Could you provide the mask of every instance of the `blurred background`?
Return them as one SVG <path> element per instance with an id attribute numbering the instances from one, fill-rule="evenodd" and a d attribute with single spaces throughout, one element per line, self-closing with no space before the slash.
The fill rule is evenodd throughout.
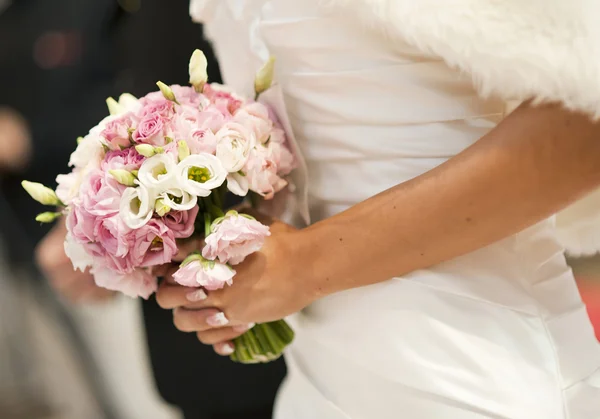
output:
<path id="1" fill-rule="evenodd" d="M 67 171 L 67 162 L 77 139 L 107 114 L 105 99 L 127 91 L 139 97 L 154 89 L 156 80 L 186 85 L 188 57 L 195 48 L 202 48 L 209 58 L 211 81 L 219 81 L 218 67 L 202 37 L 202 28 L 190 21 L 187 0 L 0 0 L 0 419 L 225 419 L 230 418 L 269 419 L 275 392 L 286 371 L 282 362 L 258 366 L 239 366 L 217 356 L 190 335 L 175 331 L 170 312 L 159 309 L 154 300 L 140 302 L 108 294 L 93 303 L 78 304 L 56 290 L 57 286 L 45 278 L 36 264 L 36 248 L 50 230 L 33 221 L 40 208 L 20 189 L 22 178 L 54 186 L 56 174 Z M 587 304 L 600 337 L 600 257 L 571 261 Z M 58 239 L 56 261 L 61 260 L 60 231 L 54 233 Z"/>
<path id="2" fill-rule="evenodd" d="M 171 312 L 160 309 L 153 299 L 143 302 L 91 290 L 70 292 L 60 278 L 45 278 L 36 262 L 36 255 L 56 272 L 73 276 L 72 268 L 65 269 L 60 227 L 52 230 L 33 221 L 41 209 L 21 190 L 20 181 L 27 178 L 54 187 L 56 175 L 68 171 L 67 163 L 78 138 L 108 114 L 105 99 L 127 91 L 139 97 L 155 89 L 158 79 L 170 84 L 187 84 L 189 56 L 195 48 L 203 49 L 209 58 L 210 81 L 220 81 L 218 66 L 203 38 L 201 26 L 190 22 L 187 0 L 139 0 L 0 0 L 0 419 L 187 419 L 270 418 L 275 392 L 286 371 L 282 362 L 257 366 L 241 366 L 213 353 L 212 348 L 199 344 L 194 334 L 184 334 L 174 329 Z"/>

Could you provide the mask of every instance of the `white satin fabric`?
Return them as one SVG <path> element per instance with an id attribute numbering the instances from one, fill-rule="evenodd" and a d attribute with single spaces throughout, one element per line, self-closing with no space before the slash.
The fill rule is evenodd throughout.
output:
<path id="1" fill-rule="evenodd" d="M 548 220 L 521 233 L 463 257 L 380 284 L 339 293 L 315 303 L 292 319 L 298 337 L 286 356 L 290 372 L 278 396 L 276 419 L 457 419 L 492 418 L 529 419 L 600 419 L 600 348 L 555 234 L 554 220 Z M 350 16 L 332 15 L 318 7 L 318 0 L 193 0 L 191 7 L 192 17 L 204 23 L 217 52 L 226 83 L 251 94 L 253 74 L 271 53 L 277 60 L 277 79 L 282 89 L 292 128 L 308 165 L 308 206 L 313 220 L 324 219 L 386 189 L 428 171 L 460 152 L 493 128 L 504 115 L 505 105 L 499 101 L 479 99 L 469 82 L 440 61 L 404 44 L 392 43 L 356 23 Z"/>

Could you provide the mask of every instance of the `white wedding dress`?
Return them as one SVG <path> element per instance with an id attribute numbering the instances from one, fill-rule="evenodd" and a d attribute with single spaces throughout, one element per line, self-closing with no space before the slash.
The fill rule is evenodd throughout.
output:
<path id="1" fill-rule="evenodd" d="M 463 419 L 486 418 L 527 419 L 600 419 L 600 349 L 561 247 L 555 237 L 554 221 L 550 219 L 493 245 L 451 261 L 379 284 L 335 294 L 312 305 L 292 319 L 298 337 L 285 356 L 290 371 L 279 395 L 276 407 L 276 419 Z M 432 169 L 482 137 L 505 115 L 504 102 L 480 99 L 469 81 L 439 61 L 409 46 L 390 41 L 342 14 L 330 15 L 318 7 L 318 0 L 195 0 L 192 5 L 192 16 L 204 23 L 208 36 L 213 40 L 225 82 L 251 95 L 253 75 L 270 54 L 277 58 L 276 78 L 281 88 L 293 130 L 308 167 L 308 207 L 313 221 L 329 217 L 382 191 Z"/>

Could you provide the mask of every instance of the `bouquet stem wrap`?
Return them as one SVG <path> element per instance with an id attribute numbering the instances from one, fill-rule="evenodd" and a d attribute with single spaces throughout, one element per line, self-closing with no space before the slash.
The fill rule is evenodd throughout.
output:
<path id="1" fill-rule="evenodd" d="M 235 351 L 230 357 L 233 361 L 245 364 L 266 363 L 274 360 L 278 358 L 282 355 L 283 351 L 294 339 L 294 333 L 285 320 L 281 320 L 273 322 L 258 324 L 244 334 L 234 340 Z"/>

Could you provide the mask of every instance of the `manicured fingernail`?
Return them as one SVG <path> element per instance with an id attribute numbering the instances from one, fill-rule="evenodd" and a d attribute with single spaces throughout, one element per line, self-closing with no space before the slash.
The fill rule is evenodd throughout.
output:
<path id="1" fill-rule="evenodd" d="M 255 323 L 251 323 L 246 325 L 242 325 L 234 326 L 233 329 L 234 331 L 239 332 L 245 332 L 251 329 L 255 326 Z"/>
<path id="2" fill-rule="evenodd" d="M 224 326 L 228 324 L 229 322 L 224 313 L 220 312 L 211 316 L 206 319 L 206 323 L 210 326 L 215 327 Z"/>
<path id="3" fill-rule="evenodd" d="M 187 294 L 186 295 L 186 299 L 191 302 L 196 302 L 204 300 L 207 298 L 207 295 L 203 289 L 199 289 L 194 291 Z"/>
<path id="4" fill-rule="evenodd" d="M 235 348 L 232 344 L 228 343 L 222 345 L 221 352 L 222 354 L 227 356 L 233 354 L 235 350 Z"/>

